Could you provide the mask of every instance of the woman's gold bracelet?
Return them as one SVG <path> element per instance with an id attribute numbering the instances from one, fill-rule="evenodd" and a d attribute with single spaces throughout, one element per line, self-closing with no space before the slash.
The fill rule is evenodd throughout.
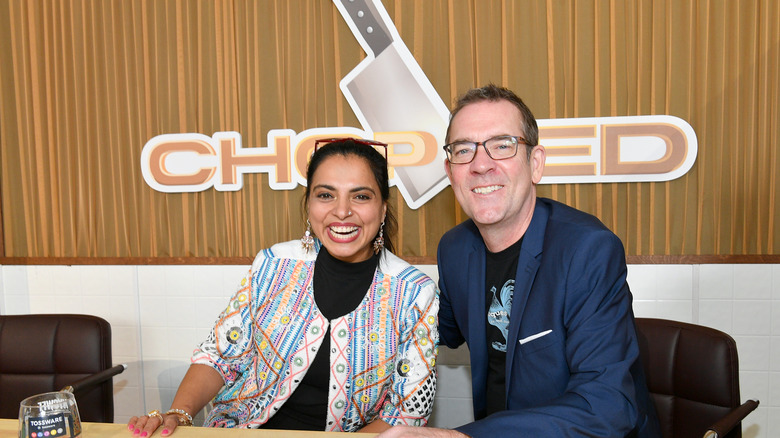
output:
<path id="1" fill-rule="evenodd" d="M 178 420 L 178 426 L 192 426 L 193 422 L 193 419 L 191 415 L 185 411 L 181 409 L 174 409 L 172 408 L 165 412 L 166 415 L 173 414 L 177 416 Z"/>

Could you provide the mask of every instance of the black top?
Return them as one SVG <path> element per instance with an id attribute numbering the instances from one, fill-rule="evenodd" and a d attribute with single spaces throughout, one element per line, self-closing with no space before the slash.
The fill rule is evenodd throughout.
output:
<path id="1" fill-rule="evenodd" d="M 332 320 L 352 312 L 362 301 L 372 283 L 379 259 L 378 254 L 363 262 L 353 263 L 344 262 L 333 257 L 323 245 L 316 259 L 313 280 L 313 286 L 316 305 L 326 319 Z M 330 328 L 328 328 L 318 352 L 300 384 L 283 406 L 261 427 L 271 429 L 310 430 L 322 431 L 333 424 L 326 425 L 329 380 L 330 372 Z"/>
<path id="2" fill-rule="evenodd" d="M 354 263 L 345 262 L 332 257 L 323 245 L 318 255 L 315 265 L 313 280 L 314 294 L 317 307 L 327 319 L 331 320 L 351 312 L 360 304 L 372 283 L 379 259 L 379 255 L 375 255 L 365 261 Z"/>
<path id="3" fill-rule="evenodd" d="M 487 398 L 486 416 L 506 409 L 506 390 L 505 386 L 506 376 L 507 333 L 509 327 L 515 280 L 521 245 L 523 238 L 504 250 L 497 253 L 486 252 L 486 327 L 488 352 L 487 389 L 487 394 L 495 395 Z"/>

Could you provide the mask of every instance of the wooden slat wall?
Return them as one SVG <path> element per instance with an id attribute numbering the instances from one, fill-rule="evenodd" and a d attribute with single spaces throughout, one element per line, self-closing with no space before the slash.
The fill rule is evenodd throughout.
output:
<path id="1" fill-rule="evenodd" d="M 149 188 L 140 175 L 140 152 L 147 140 L 164 133 L 238 131 L 246 148 L 263 146 L 270 129 L 304 130 L 317 127 L 360 126 L 337 84 L 365 56 L 333 4 L 324 0 L 202 1 L 170 0 L 8 0 L 0 2 L 0 257 L 0 263 L 125 261 L 243 262 L 264 247 L 302 234 L 301 190 L 271 191 L 265 174 L 246 175 L 242 191 L 163 194 Z M 494 82 L 516 90 L 540 118 L 670 114 L 688 120 L 699 137 L 699 156 L 692 170 L 680 179 L 663 183 L 544 185 L 540 193 L 595 214 L 622 238 L 631 261 L 770 261 L 780 252 L 778 205 L 780 98 L 780 3 L 770 0 L 746 2 L 677 0 L 639 1 L 385 0 L 384 4 L 410 50 L 446 103 L 469 87 Z M 400 255 L 412 261 L 433 262 L 440 235 L 465 218 L 448 188 L 417 211 L 408 209 L 396 190 L 392 199 L 402 231 L 397 240 Z"/>

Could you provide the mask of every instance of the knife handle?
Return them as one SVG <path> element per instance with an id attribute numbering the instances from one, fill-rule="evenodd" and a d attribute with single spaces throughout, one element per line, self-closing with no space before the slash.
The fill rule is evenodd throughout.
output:
<path id="1" fill-rule="evenodd" d="M 377 9 L 375 2 L 380 0 L 334 0 L 334 3 L 341 4 L 346 12 L 344 16 L 345 20 L 352 22 L 366 42 L 375 57 L 377 56 L 392 43 L 392 39 L 388 30 L 384 24 L 382 18 Z"/>

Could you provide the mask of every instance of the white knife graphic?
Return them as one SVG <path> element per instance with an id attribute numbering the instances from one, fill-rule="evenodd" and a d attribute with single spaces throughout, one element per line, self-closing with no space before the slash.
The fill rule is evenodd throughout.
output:
<path id="1" fill-rule="evenodd" d="M 417 209 L 450 184 L 444 170 L 445 155 L 442 148 L 449 118 L 449 110 L 399 36 L 380 0 L 333 0 L 335 4 L 367 54 L 366 58 L 341 81 L 340 87 L 364 129 L 375 132 L 421 131 L 430 133 L 436 138 L 437 144 L 436 158 L 430 163 L 413 167 L 395 167 L 397 185 L 410 208 Z"/>

